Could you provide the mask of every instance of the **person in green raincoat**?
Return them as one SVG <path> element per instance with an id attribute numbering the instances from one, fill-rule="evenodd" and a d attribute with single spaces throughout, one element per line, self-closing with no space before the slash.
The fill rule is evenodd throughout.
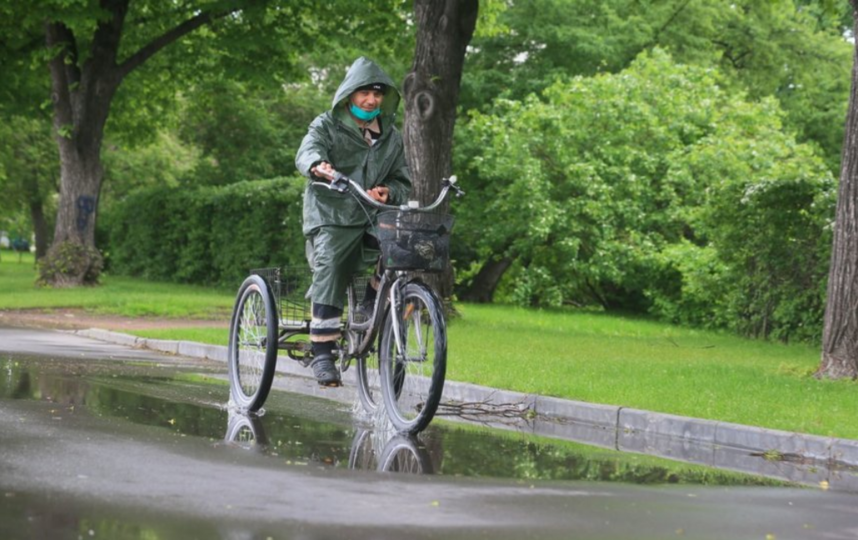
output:
<path id="1" fill-rule="evenodd" d="M 331 109 L 316 117 L 309 127 L 296 156 L 296 167 L 309 181 L 305 191 L 303 211 L 303 232 L 307 239 L 307 256 L 314 275 L 311 289 L 312 317 L 310 328 L 314 375 L 321 386 L 340 386 L 340 375 L 335 364 L 334 349 L 339 336 L 345 293 L 351 276 L 374 264 L 378 257 L 378 243 L 373 234 L 372 225 L 376 211 L 362 206 L 353 196 L 313 185 L 312 181 L 328 181 L 335 170 L 357 182 L 377 201 L 395 205 L 405 204 L 411 188 L 410 174 L 406 162 L 402 137 L 393 122 L 401 97 L 391 78 L 374 62 L 361 56 L 351 66 L 335 94 Z M 368 296 L 374 296 L 374 290 L 368 287 Z"/>

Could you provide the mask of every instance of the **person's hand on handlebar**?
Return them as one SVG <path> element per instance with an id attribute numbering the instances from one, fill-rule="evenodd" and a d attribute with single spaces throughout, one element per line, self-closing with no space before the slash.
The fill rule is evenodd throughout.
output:
<path id="1" fill-rule="evenodd" d="M 336 177 L 337 171 L 332 167 L 330 163 L 322 161 L 310 169 L 311 174 L 318 178 L 329 181 L 333 181 Z M 384 186 L 377 186 L 366 191 L 367 194 L 374 200 L 381 203 L 386 204 L 389 198 L 389 188 Z"/>
<path id="2" fill-rule="evenodd" d="M 375 200 L 381 203 L 385 203 L 386 204 L 389 198 L 389 188 L 384 186 L 377 186 L 377 187 L 367 190 L 367 194 L 371 196 Z"/>
<path id="3" fill-rule="evenodd" d="M 336 172 L 330 163 L 323 161 L 310 169 L 311 174 L 319 178 L 330 181 L 334 179 L 334 173 Z"/>

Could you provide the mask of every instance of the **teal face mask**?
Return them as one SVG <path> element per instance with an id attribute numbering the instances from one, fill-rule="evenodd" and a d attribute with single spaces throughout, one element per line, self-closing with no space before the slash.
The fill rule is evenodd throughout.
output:
<path id="1" fill-rule="evenodd" d="M 381 111 L 380 108 L 376 108 L 375 110 L 368 112 L 358 107 L 352 103 L 350 106 L 350 112 L 356 117 L 363 121 L 369 121 L 373 119 L 379 115 Z"/>

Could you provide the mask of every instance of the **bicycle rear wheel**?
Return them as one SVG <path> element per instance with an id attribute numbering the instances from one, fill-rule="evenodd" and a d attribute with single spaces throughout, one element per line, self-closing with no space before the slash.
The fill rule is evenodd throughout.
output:
<path id="1" fill-rule="evenodd" d="M 239 409 L 254 412 L 261 408 L 271 388 L 276 364 L 278 348 L 278 318 L 272 293 L 265 280 L 257 275 L 250 275 L 243 283 L 239 290 L 231 321 L 228 354 L 228 367 L 231 399 Z"/>
<path id="2" fill-rule="evenodd" d="M 397 431 L 415 434 L 423 430 L 432 420 L 441 398 L 445 377 L 447 348 L 446 325 L 440 302 L 430 288 L 419 282 L 413 282 L 406 285 L 399 309 L 391 307 L 385 321 L 380 358 L 382 394 L 389 419 Z M 402 350 L 397 342 L 393 325 L 395 316 L 400 330 Z"/>

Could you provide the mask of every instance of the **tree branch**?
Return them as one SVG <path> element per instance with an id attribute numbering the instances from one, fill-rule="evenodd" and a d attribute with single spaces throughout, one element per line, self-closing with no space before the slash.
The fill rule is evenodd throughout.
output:
<path id="1" fill-rule="evenodd" d="M 689 4 L 691 0 L 683 0 L 678 5 L 678 6 L 663 24 L 654 32 L 652 36 L 643 46 L 639 47 L 637 51 L 631 58 L 635 58 L 641 52 L 649 49 L 657 45 L 662 33 L 666 31 L 671 26 L 675 20 Z"/>
<path id="2" fill-rule="evenodd" d="M 503 424 L 516 424 L 522 421 L 532 420 L 536 416 L 535 411 L 528 406 L 525 399 L 516 402 L 496 403 L 492 401 L 492 395 L 482 401 L 472 402 L 462 402 L 448 401 L 440 403 L 435 416 L 455 416 L 473 422 Z"/>
<path id="3" fill-rule="evenodd" d="M 4 39 L 0 39 L 0 48 L 1 48 L 7 51 L 12 51 L 18 54 L 30 54 L 35 52 L 44 45 L 45 34 L 33 34 L 26 43 L 16 45 Z"/>
<path id="4" fill-rule="evenodd" d="M 51 73 L 52 89 L 51 97 L 55 110 L 55 126 L 58 130 L 64 126 L 73 124 L 73 112 L 70 93 L 70 84 L 80 82 L 80 73 L 76 62 L 67 62 L 67 54 L 73 54 L 74 35 L 70 29 L 60 22 L 47 22 L 45 30 L 46 44 L 49 49 L 56 49 L 56 54 L 49 60 L 49 69 Z"/>
<path id="5" fill-rule="evenodd" d="M 688 5 L 690 2 L 690 0 L 685 0 L 672 14 L 668 19 L 656 32 L 651 42 L 657 43 L 661 35 L 674 21 L 679 15 Z"/>
<path id="6" fill-rule="evenodd" d="M 120 79 L 125 77 L 129 73 L 138 67 L 155 54 L 165 47 L 202 26 L 210 23 L 216 19 L 221 18 L 239 10 L 236 8 L 222 13 L 213 14 L 209 12 L 203 12 L 183 22 L 177 26 L 158 37 L 140 49 L 119 66 L 119 73 Z"/>

